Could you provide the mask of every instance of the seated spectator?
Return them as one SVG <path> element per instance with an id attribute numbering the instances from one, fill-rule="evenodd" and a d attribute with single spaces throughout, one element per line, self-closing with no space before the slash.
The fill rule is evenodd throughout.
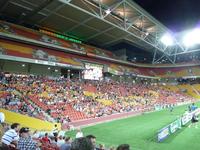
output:
<path id="1" fill-rule="evenodd" d="M 22 127 L 19 132 L 20 136 L 17 147 L 18 149 L 19 150 L 36 150 L 38 146 L 36 142 L 32 140 L 31 135 L 30 137 L 30 132 L 29 128 L 25 127 Z"/>
<path id="2" fill-rule="evenodd" d="M 131 147 L 127 144 L 121 144 L 123 145 L 119 145 L 116 150 L 129 150 L 129 147 Z"/>
<path id="3" fill-rule="evenodd" d="M 105 150 L 105 146 L 103 144 L 99 144 L 99 147 L 95 149 L 98 150 Z"/>
<path id="4" fill-rule="evenodd" d="M 57 146 L 57 138 L 54 136 L 50 136 L 50 144 L 56 146 Z"/>
<path id="5" fill-rule="evenodd" d="M 71 144 L 71 149 L 69 150 L 94 150 L 94 147 L 90 139 L 89 139 L 85 137 L 79 137 L 81 138 L 76 138 Z"/>
<path id="6" fill-rule="evenodd" d="M 87 135 L 86 138 L 90 139 L 94 147 L 96 147 L 96 137 L 93 135 Z"/>
<path id="7" fill-rule="evenodd" d="M 192 120 L 191 119 L 192 123 L 195 123 L 199 121 L 198 117 L 195 113 L 194 115 L 193 113 Z"/>
<path id="8" fill-rule="evenodd" d="M 193 126 L 195 126 L 195 128 L 198 128 L 198 124 L 197 124 L 199 120 L 198 116 L 194 113 L 191 120 L 191 125 L 190 123 L 189 128 Z"/>
<path id="9" fill-rule="evenodd" d="M 71 146 L 71 142 L 72 142 L 70 137 L 66 137 L 65 139 L 65 143 L 60 146 L 60 150 L 70 150 Z"/>
<path id="10" fill-rule="evenodd" d="M 76 138 L 80 138 L 83 137 L 83 131 L 82 133 L 81 128 L 79 128 L 77 129 Z"/>
<path id="11" fill-rule="evenodd" d="M 65 138 L 61 135 L 59 135 L 57 143 L 57 146 L 60 147 L 61 145 L 65 143 Z"/>
<path id="12" fill-rule="evenodd" d="M 115 148 L 114 147 L 110 147 L 110 149 L 108 150 L 115 150 Z"/>
<path id="13" fill-rule="evenodd" d="M 47 134 L 46 132 L 44 137 L 42 137 L 41 141 L 44 143 L 50 143 L 50 140 L 48 136 L 48 132 Z"/>
<path id="14" fill-rule="evenodd" d="M 192 101 L 192 99 L 182 93 L 172 91 L 162 86 L 138 83 L 129 83 L 110 80 L 106 81 L 76 80 L 78 79 L 71 80 L 60 77 L 37 76 L 33 75 L 7 74 L 2 73 L 0 83 L 1 81 L 0 89 L 3 93 L 0 93 L 0 107 L 16 112 L 52 122 L 56 122 L 58 121 L 64 124 L 64 127 L 69 127 L 71 122 L 82 119 L 100 117 L 120 113 L 135 111 L 147 111 L 152 110 L 154 106 L 158 104 L 162 107 L 174 103 L 181 103 L 185 101 Z M 92 90 L 92 94 L 93 96 L 85 94 L 88 90 Z M 58 132 L 57 125 L 54 129 L 53 133 Z"/>
<path id="15" fill-rule="evenodd" d="M 1 140 L 2 144 L 2 148 L 5 149 L 9 149 L 11 146 L 11 148 L 15 148 L 17 147 L 17 143 L 19 139 L 18 131 L 19 131 L 20 124 L 18 123 L 14 123 L 11 125 L 11 129 L 10 129 L 3 134 L 5 135 L 3 135 Z"/>

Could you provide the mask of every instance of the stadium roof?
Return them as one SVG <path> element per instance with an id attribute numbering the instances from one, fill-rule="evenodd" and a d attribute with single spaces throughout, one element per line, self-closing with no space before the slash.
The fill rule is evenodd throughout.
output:
<path id="1" fill-rule="evenodd" d="M 16 19 L 18 24 L 28 23 L 35 26 L 48 28 L 48 29 L 57 31 L 64 34 L 76 36 L 80 39 L 89 43 L 103 47 L 105 47 L 125 41 L 142 49 L 147 50 L 151 52 L 155 52 L 154 59 L 161 59 L 165 57 L 169 58 L 172 63 L 176 62 L 175 61 L 175 55 L 172 55 L 175 52 L 181 51 L 182 47 L 178 44 L 172 47 L 169 47 L 163 44 L 160 40 L 162 36 L 166 33 L 170 33 L 170 31 L 162 24 L 143 9 L 141 7 L 131 0 L 42 0 L 38 1 L 34 0 L 5 0 L 0 2 L 0 13 L 5 16 Z M 164 54 L 158 58 L 156 56 L 156 52 L 161 52 Z M 170 54 L 173 58 L 173 59 L 170 58 Z"/>
<path id="2" fill-rule="evenodd" d="M 176 33 L 178 33 L 186 30 L 189 29 L 195 28 L 195 27 L 200 25 L 199 23 L 200 15 L 199 11 L 200 1 L 198 0 L 173 0 L 173 2 L 169 0 L 167 0 L 163 2 L 163 0 L 133 0 L 138 4 L 153 16 L 161 22 L 171 30 Z"/>

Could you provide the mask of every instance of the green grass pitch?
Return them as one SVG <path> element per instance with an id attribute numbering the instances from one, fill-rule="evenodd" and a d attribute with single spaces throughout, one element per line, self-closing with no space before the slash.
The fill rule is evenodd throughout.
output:
<path id="1" fill-rule="evenodd" d="M 124 143 L 130 144 L 132 150 L 200 150 L 200 123 L 198 123 L 198 128 L 192 127 L 190 128 L 187 126 L 178 131 L 174 134 L 170 136 L 162 142 L 158 143 L 156 134 L 158 130 L 167 125 L 184 113 L 188 105 L 176 107 L 172 113 L 169 112 L 169 110 L 164 110 L 156 112 L 148 113 L 138 116 L 113 121 L 99 124 L 93 126 L 87 127 L 82 129 L 84 135 L 92 134 L 97 137 L 97 143 L 101 143 L 108 147 L 112 146 L 116 146 Z M 73 131 L 65 133 L 69 136 L 74 137 L 76 133 Z M 197 106 L 200 106 L 199 102 Z"/>

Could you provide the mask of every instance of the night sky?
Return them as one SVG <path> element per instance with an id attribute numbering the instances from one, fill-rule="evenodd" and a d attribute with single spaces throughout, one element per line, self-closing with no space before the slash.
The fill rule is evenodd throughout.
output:
<path id="1" fill-rule="evenodd" d="M 149 13 L 162 23 L 167 27 L 174 32 L 179 32 L 196 27 L 196 26 L 200 26 L 200 0 L 133 0 L 137 3 Z"/>

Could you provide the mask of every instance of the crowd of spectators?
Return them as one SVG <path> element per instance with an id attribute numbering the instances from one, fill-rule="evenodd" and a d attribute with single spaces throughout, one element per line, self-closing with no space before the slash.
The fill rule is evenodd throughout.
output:
<path id="1" fill-rule="evenodd" d="M 45 118 L 41 108 L 37 107 L 27 99 L 25 93 L 26 91 L 22 85 L 27 81 L 23 80 L 18 80 L 17 76 L 4 76 L 2 73 L 0 76 L 0 104 L 1 108 L 5 108 L 5 109 L 13 111 L 19 113 L 31 116 L 36 118 L 43 119 Z"/>
<path id="2" fill-rule="evenodd" d="M 84 136 L 80 128 L 79 130 L 78 128 L 76 136 L 73 140 L 71 137 L 63 135 L 59 135 L 59 132 L 50 133 L 36 132 L 38 131 L 33 132 L 27 127 L 21 127 L 19 123 L 14 123 L 7 128 L 5 128 L 5 123 L 0 123 L 2 133 L 0 137 L 0 149 L 5 150 L 128 150 L 130 149 L 128 144 L 124 144 L 120 145 L 115 149 L 114 147 L 109 148 L 105 148 L 105 146 L 101 144 L 96 144 L 96 138 L 94 135 L 90 135 Z"/>
<path id="3" fill-rule="evenodd" d="M 74 79 L 76 80 L 70 80 L 62 77 L 56 78 L 51 77 L 30 75 L 11 74 L 1 73 L 0 76 L 0 107 L 16 112 L 49 121 L 58 121 L 62 123 L 66 123 L 74 121 L 72 116 L 70 114 L 72 110 L 76 113 L 80 112 L 87 118 L 101 117 L 117 113 L 120 113 L 132 111 L 136 111 L 136 112 L 145 108 L 152 108 L 158 104 L 163 105 L 174 104 L 192 100 L 192 98 L 187 96 L 182 93 L 172 91 L 163 86 L 158 85 L 135 83 L 120 82 L 111 80 L 97 81 Z M 76 138 L 74 139 L 59 133 L 58 131 L 49 133 L 39 132 L 36 131 L 31 133 L 29 128 L 25 127 L 20 128 L 19 124 L 16 123 L 11 125 L 9 129 L 7 125 L 1 125 L 1 136 L 2 148 L 25 150 L 29 149 L 48 150 L 115 150 L 114 148 L 106 149 L 103 144 L 97 145 L 96 142 L 96 137 L 92 135 L 84 136 L 80 129 L 77 130 Z M 119 146 L 116 150 L 125 150 L 129 150 L 129 144 L 125 144 Z"/>
<path id="4" fill-rule="evenodd" d="M 80 119 L 99 117 L 119 113 L 134 111 L 138 111 L 147 108 L 153 109 L 154 105 L 160 104 L 161 105 L 165 105 L 171 103 L 177 103 L 191 100 L 191 98 L 181 93 L 172 91 L 162 86 L 148 84 L 130 83 L 108 80 L 102 81 L 80 80 L 79 79 L 71 80 L 61 77 L 57 78 L 40 76 L 31 75 L 9 74 L 1 73 L 0 78 L 0 98 L 1 107 L 20 113 L 50 121 L 57 121 L 63 123 L 65 123 Z M 81 113 L 80 118 L 72 118 L 77 112 Z"/>

